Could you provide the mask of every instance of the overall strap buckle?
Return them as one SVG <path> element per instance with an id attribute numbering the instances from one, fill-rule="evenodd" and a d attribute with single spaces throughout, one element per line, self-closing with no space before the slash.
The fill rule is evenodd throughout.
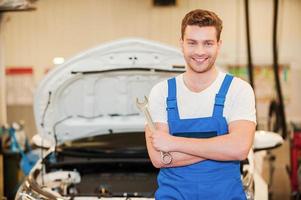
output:
<path id="1" fill-rule="evenodd" d="M 168 98 L 166 99 L 166 103 L 167 105 L 166 110 L 175 109 L 177 106 L 177 102 L 175 98 Z"/>
<path id="2" fill-rule="evenodd" d="M 172 121 L 178 119 L 179 117 L 177 105 L 176 92 L 176 79 L 174 78 L 172 78 L 168 80 L 168 97 L 166 99 L 166 109 L 168 117 L 168 121 Z"/>
<path id="3" fill-rule="evenodd" d="M 219 91 L 216 95 L 215 98 L 214 108 L 213 112 L 213 116 L 218 116 L 222 117 L 223 115 L 224 104 L 225 102 L 226 96 L 234 76 L 227 74 L 224 79 Z"/>
<path id="4" fill-rule="evenodd" d="M 224 95 L 216 94 L 215 99 L 215 105 L 220 106 L 224 106 L 225 100 L 225 96 Z"/>

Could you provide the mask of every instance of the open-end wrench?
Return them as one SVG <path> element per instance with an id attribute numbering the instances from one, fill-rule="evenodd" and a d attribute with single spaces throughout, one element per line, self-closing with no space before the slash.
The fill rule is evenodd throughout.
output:
<path id="1" fill-rule="evenodd" d="M 148 101 L 147 97 L 145 95 L 144 97 L 144 101 L 140 103 L 138 98 L 136 98 L 136 105 L 140 111 L 142 111 L 146 119 L 151 131 L 154 132 L 156 129 L 150 114 L 147 107 Z M 161 159 L 164 164 L 170 164 L 172 161 L 172 157 L 170 153 L 168 152 L 164 152 L 160 151 L 161 155 Z"/>

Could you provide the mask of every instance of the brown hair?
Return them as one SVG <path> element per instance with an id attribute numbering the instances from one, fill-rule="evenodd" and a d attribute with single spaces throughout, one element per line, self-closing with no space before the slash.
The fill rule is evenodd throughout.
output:
<path id="1" fill-rule="evenodd" d="M 213 12 L 207 10 L 198 9 L 191 11 L 185 15 L 185 16 L 182 21 L 181 28 L 181 38 L 183 39 L 186 27 L 189 25 L 195 25 L 200 27 L 213 26 L 216 28 L 217 36 L 217 42 L 218 40 L 219 42 L 222 29 L 222 20 Z"/>

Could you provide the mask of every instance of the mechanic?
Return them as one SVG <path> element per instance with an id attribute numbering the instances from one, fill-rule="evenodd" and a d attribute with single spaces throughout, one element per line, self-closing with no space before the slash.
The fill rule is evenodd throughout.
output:
<path id="1" fill-rule="evenodd" d="M 186 62 L 186 71 L 174 78 L 156 84 L 152 89 L 149 96 L 149 107 L 152 118 L 155 123 L 156 130 L 152 132 L 148 126 L 145 127 L 146 140 L 149 156 L 154 166 L 161 169 L 158 176 L 158 188 L 155 194 L 156 199 L 214 200 L 246 199 L 244 192 L 240 175 L 240 160 L 245 160 L 253 142 L 256 123 L 256 116 L 254 92 L 250 85 L 246 82 L 223 72 L 214 65 L 220 50 L 222 42 L 220 38 L 222 27 L 222 21 L 214 12 L 198 9 L 188 13 L 182 20 L 180 45 Z M 164 164 L 161 159 L 160 151 L 170 153 L 173 159 L 170 164 Z"/>

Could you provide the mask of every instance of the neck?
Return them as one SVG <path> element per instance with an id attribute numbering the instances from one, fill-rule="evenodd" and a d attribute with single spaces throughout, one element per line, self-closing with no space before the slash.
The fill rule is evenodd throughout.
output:
<path id="1" fill-rule="evenodd" d="M 217 77 L 218 73 L 218 70 L 214 67 L 208 71 L 203 73 L 198 73 L 191 71 L 186 71 L 183 75 L 183 79 L 185 84 L 188 89 L 194 92 L 200 92 L 208 87 L 214 82 Z"/>

